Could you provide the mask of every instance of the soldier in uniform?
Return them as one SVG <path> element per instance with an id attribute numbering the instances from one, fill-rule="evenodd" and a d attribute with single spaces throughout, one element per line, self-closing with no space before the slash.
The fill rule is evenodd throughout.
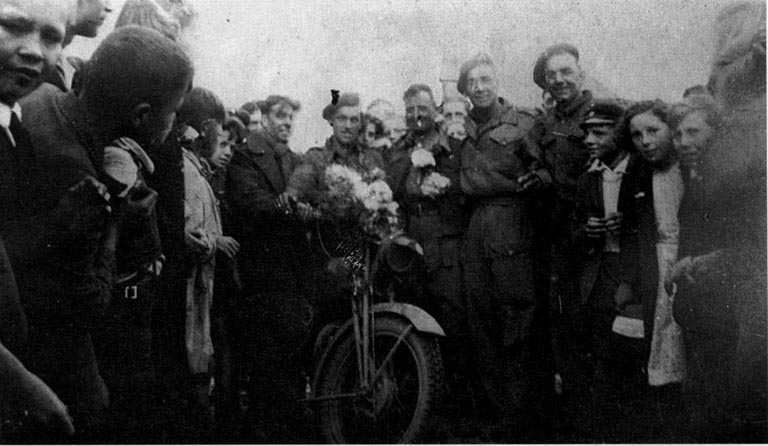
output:
<path id="1" fill-rule="evenodd" d="M 326 142 L 324 146 L 311 148 L 305 155 L 303 162 L 292 174 L 288 186 L 286 197 L 291 197 L 303 202 L 314 204 L 323 185 L 325 168 L 331 164 L 339 164 L 365 171 L 370 171 L 375 168 L 384 169 L 384 162 L 380 153 L 374 149 L 361 149 L 358 145 L 358 139 L 362 117 L 360 107 L 360 101 L 358 93 L 346 93 L 339 95 L 334 89 L 332 103 L 326 106 L 323 111 L 323 118 L 328 121 L 333 129 L 333 134 Z"/>
<path id="2" fill-rule="evenodd" d="M 531 212 L 536 191 L 552 182 L 549 173 L 541 167 L 539 148 L 527 138 L 536 116 L 535 112 L 517 108 L 497 95 L 498 85 L 494 64 L 488 55 L 480 54 L 461 65 L 458 90 L 469 97 L 474 106 L 467 120 L 467 137 L 461 146 L 461 188 L 475 203 L 465 238 L 464 261 L 464 278 L 467 295 L 468 320 L 475 350 L 475 361 L 485 390 L 492 403 L 499 409 L 501 438 L 491 438 L 508 442 L 520 441 L 525 428 L 530 427 L 534 389 L 543 371 L 536 360 L 539 351 L 547 347 L 537 326 L 537 302 L 534 281 L 534 245 L 536 230 Z"/>
<path id="3" fill-rule="evenodd" d="M 557 44 L 546 49 L 537 60 L 534 70 L 534 82 L 544 90 L 555 102 L 555 106 L 537 119 L 530 134 L 531 139 L 541 148 L 545 160 L 551 171 L 554 186 L 547 195 L 545 204 L 546 216 L 541 225 L 549 230 L 543 240 L 544 267 L 538 280 L 550 297 L 549 308 L 553 331 L 552 336 L 556 371 L 563 380 L 567 389 L 569 379 L 574 379 L 567 356 L 572 349 L 568 343 L 577 320 L 575 300 L 579 293 L 577 279 L 578 271 L 577 252 L 571 241 L 569 223 L 577 197 L 577 185 L 579 176 L 586 171 L 589 158 L 588 150 L 582 143 L 584 132 L 579 126 L 594 99 L 591 92 L 582 90 L 585 74 L 579 64 L 579 51 L 570 44 Z"/>
<path id="4" fill-rule="evenodd" d="M 422 84 L 414 84 L 407 89 L 403 97 L 405 105 L 406 119 L 410 134 L 395 146 L 387 171 L 395 199 L 405 212 L 407 233 L 419 242 L 424 249 L 424 257 L 427 268 L 426 292 L 426 308 L 437 317 L 448 337 L 442 345 L 453 396 L 459 398 L 467 396 L 466 388 L 469 363 L 468 331 L 460 261 L 462 241 L 467 222 L 467 212 L 464 197 L 459 184 L 460 160 L 458 152 L 451 149 L 447 135 L 441 132 L 435 121 L 437 112 L 431 88 Z M 426 150 L 434 157 L 434 165 L 422 166 L 417 157 Z M 435 179 L 443 186 L 435 188 Z"/>

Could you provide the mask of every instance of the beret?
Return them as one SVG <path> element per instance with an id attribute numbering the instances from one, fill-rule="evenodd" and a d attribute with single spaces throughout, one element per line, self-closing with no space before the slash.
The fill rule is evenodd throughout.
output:
<path id="1" fill-rule="evenodd" d="M 466 84 L 468 72 L 480 65 L 486 65 L 495 66 L 489 55 L 485 53 L 479 53 L 463 63 L 460 68 L 459 79 L 458 77 L 457 88 L 458 92 L 464 95 L 467 95 Z"/>
<path id="2" fill-rule="evenodd" d="M 615 125 L 620 121 L 624 113 L 624 108 L 616 102 L 611 100 L 596 100 L 591 103 L 588 110 L 582 119 L 580 127 L 584 127 L 596 125 Z"/>
<path id="3" fill-rule="evenodd" d="M 574 46 L 567 43 L 560 43 L 548 47 L 539 57 L 534 65 L 533 76 L 534 83 L 538 86 L 543 89 L 547 88 L 545 73 L 546 63 L 548 59 L 554 55 L 566 53 L 573 55 L 578 62 L 579 58 L 579 50 Z"/>
<path id="4" fill-rule="evenodd" d="M 342 107 L 356 107 L 360 105 L 359 93 L 349 92 L 338 95 L 338 91 L 332 89 L 332 102 L 323 109 L 322 115 L 323 119 L 330 121 L 338 109 Z"/>

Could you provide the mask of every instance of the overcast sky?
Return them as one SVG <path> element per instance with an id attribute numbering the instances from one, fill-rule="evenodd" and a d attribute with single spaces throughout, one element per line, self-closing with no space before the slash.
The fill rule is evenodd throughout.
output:
<path id="1" fill-rule="evenodd" d="M 726 0 L 376 0 L 191 0 L 199 16 L 183 38 L 196 66 L 195 84 L 215 91 L 228 106 L 236 107 L 248 100 L 263 98 L 272 93 L 285 94 L 300 100 L 303 108 L 296 121 L 292 147 L 301 152 L 322 141 L 331 133 L 320 112 L 330 99 L 329 89 L 358 91 L 365 105 L 379 96 L 402 108 L 401 94 L 410 83 L 427 83 L 441 100 L 440 76 L 457 77 L 459 63 L 481 50 L 489 53 L 498 63 L 502 95 L 518 105 L 538 106 L 541 91 L 532 82 L 532 68 L 538 54 L 548 45 L 566 41 L 578 46 L 587 73 L 616 95 L 633 100 L 659 98 L 669 101 L 678 100 L 686 87 L 707 81 L 712 54 L 714 18 Z M 77 38 L 67 51 L 87 59 L 99 41 Z M 111 0 L 115 11 L 102 29 L 102 36 L 110 31 L 124 0 Z"/>

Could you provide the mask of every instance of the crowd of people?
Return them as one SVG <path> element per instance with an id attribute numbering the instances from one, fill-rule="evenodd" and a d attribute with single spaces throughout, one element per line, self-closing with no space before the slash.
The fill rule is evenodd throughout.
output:
<path id="1" fill-rule="evenodd" d="M 585 89 L 579 49 L 565 42 L 546 48 L 533 66 L 533 81 L 543 90 L 541 108 L 518 107 L 498 95 L 500 74 L 488 54 L 479 53 L 460 66 L 455 94 L 444 95 L 440 106 L 430 86 L 417 82 L 404 89 L 402 103 L 379 98 L 364 108 L 357 93 L 333 91 L 322 115 L 332 131 L 325 144 L 302 153 L 289 147 L 300 102 L 279 93 L 229 109 L 212 90 L 193 86 L 194 66 L 179 40 L 192 15 L 184 1 L 127 0 L 113 30 L 86 61 L 66 56 L 64 48 L 76 36 L 95 37 L 110 8 L 106 0 L 0 0 L 0 334 L 0 440 L 14 442 L 93 443 L 314 442 L 312 418 L 299 401 L 309 390 L 317 339 L 329 323 L 349 318 L 339 277 L 345 267 L 327 256 L 316 231 L 329 167 L 342 165 L 362 175 L 381 171 L 398 206 L 399 227 L 422 246 L 425 268 L 413 293 L 446 332 L 440 343 L 447 378 L 440 416 L 449 432 L 435 432 L 434 441 L 528 442 L 533 441 L 754 441 L 766 439 L 766 254 L 765 3 L 728 4 L 720 15 L 715 62 L 708 85 L 691 86 L 677 103 L 598 98 Z"/>

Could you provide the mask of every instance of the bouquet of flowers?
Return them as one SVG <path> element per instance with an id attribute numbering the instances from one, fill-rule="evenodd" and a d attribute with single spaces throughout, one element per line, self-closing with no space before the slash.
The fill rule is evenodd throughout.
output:
<path id="1" fill-rule="evenodd" d="M 418 177 L 417 181 L 420 192 L 425 196 L 432 198 L 436 198 L 445 192 L 451 183 L 450 179 L 435 171 L 436 161 L 432 152 L 423 148 L 419 144 L 411 154 L 411 161 L 413 165 L 418 171 Z"/>
<path id="2" fill-rule="evenodd" d="M 393 199 L 393 193 L 384 179 L 384 173 L 380 168 L 361 173 L 352 168 L 337 164 L 332 164 L 325 169 L 325 181 L 327 188 L 321 195 L 319 206 L 322 215 L 338 220 L 356 223 L 365 233 L 382 239 L 398 231 L 398 204 Z"/>

